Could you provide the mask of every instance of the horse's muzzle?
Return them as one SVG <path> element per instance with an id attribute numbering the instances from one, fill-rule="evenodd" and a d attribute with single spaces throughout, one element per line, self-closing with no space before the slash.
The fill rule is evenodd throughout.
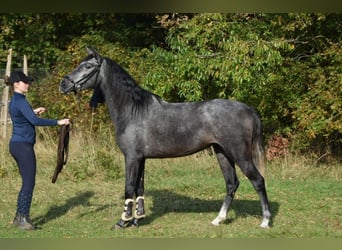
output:
<path id="1" fill-rule="evenodd" d="M 67 94 L 72 91 L 74 90 L 74 84 L 69 80 L 65 78 L 63 78 L 60 82 L 59 88 L 60 92 L 64 93 L 62 94 Z"/>

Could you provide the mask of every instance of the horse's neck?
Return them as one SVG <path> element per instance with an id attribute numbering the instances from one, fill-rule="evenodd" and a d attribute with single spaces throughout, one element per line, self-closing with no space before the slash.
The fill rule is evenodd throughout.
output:
<path id="1" fill-rule="evenodd" d="M 102 82 L 100 86 L 103 93 L 105 97 L 105 101 L 110 115 L 116 129 L 116 130 L 120 130 L 122 128 L 126 127 L 128 122 L 131 120 L 132 116 L 131 117 L 132 111 L 133 103 L 124 103 L 127 102 L 127 98 L 131 98 L 128 96 L 124 96 L 122 93 L 126 91 L 115 89 L 118 87 L 116 84 L 109 82 Z"/>
<path id="2" fill-rule="evenodd" d="M 103 93 L 105 98 L 105 102 L 107 105 L 108 110 L 113 122 L 116 127 L 117 125 L 117 121 L 119 120 L 121 111 L 119 109 L 118 105 L 116 104 L 115 97 L 113 94 L 113 93 L 109 86 L 104 85 L 106 84 L 101 83 L 100 87 L 102 92 Z"/>
<path id="3" fill-rule="evenodd" d="M 106 60 L 107 65 L 102 68 L 107 72 L 102 71 L 102 76 L 106 76 L 108 72 L 113 72 L 118 75 L 118 79 L 117 76 L 107 77 L 102 78 L 100 85 L 101 90 L 105 96 L 105 98 L 110 114 L 115 126 L 119 125 L 122 120 L 125 125 L 137 115 L 142 114 L 139 112 L 144 112 L 153 101 L 153 94 L 143 89 L 138 85 L 135 82 L 127 73 L 128 72 L 121 72 L 122 68 L 118 69 L 107 61 Z M 120 82 L 122 78 L 126 80 Z M 127 74 L 123 76 L 120 74 Z"/>

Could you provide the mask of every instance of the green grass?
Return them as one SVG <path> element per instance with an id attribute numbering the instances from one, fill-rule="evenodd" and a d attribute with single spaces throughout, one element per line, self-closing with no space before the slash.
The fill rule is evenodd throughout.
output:
<path id="1" fill-rule="evenodd" d="M 183 158 L 156 160 L 147 160 L 146 164 L 145 199 L 147 215 L 139 228 L 129 228 L 124 230 L 110 231 L 111 226 L 117 222 L 123 210 L 124 179 L 123 174 L 123 157 L 113 148 L 113 158 L 109 161 L 118 169 L 115 173 L 116 178 L 111 179 L 112 174 L 104 173 L 106 168 L 97 166 L 91 159 L 98 157 L 95 152 L 98 145 L 80 139 L 71 141 L 71 153 L 68 165 L 59 176 L 55 184 L 50 183 L 55 163 L 55 145 L 48 146 L 41 142 L 37 143 L 38 172 L 31 212 L 32 221 L 39 226 L 39 230 L 28 232 L 13 228 L 11 224 L 15 212 L 17 192 L 20 187 L 20 179 L 14 163 L 6 152 L 6 145 L 1 148 L 2 173 L 0 189 L 0 238 L 285 238 L 342 237 L 342 167 L 340 163 L 315 167 L 310 160 L 298 156 L 294 156 L 267 163 L 267 188 L 273 219 L 272 227 L 268 229 L 260 229 L 261 217 L 260 202 L 249 181 L 238 171 L 240 186 L 228 215 L 227 221 L 218 227 L 212 226 L 210 222 L 216 217 L 225 195 L 224 181 L 215 158 L 206 152 Z M 80 169 L 88 169 L 85 174 L 75 177 L 74 173 L 81 173 Z M 87 160 L 84 154 L 87 145 Z M 109 145 L 101 146 L 100 151 Z"/>

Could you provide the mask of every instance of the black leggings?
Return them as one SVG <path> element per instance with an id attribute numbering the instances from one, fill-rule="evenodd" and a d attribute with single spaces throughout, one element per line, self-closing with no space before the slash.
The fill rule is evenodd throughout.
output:
<path id="1" fill-rule="evenodd" d="M 20 191 L 18 195 L 17 212 L 24 215 L 29 215 L 32 198 L 34 188 L 35 184 L 36 170 L 36 158 L 33 144 L 21 142 L 10 142 L 9 148 L 11 154 L 17 163 L 22 180 L 22 185 Z"/>

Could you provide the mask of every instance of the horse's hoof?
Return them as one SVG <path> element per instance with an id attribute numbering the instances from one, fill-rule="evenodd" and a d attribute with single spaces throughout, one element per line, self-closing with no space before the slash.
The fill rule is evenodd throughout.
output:
<path id="1" fill-rule="evenodd" d="M 227 218 L 223 218 L 218 216 L 218 217 L 215 218 L 211 223 L 211 224 L 215 226 L 219 226 L 221 222 L 222 222 Z"/>
<path id="2" fill-rule="evenodd" d="M 123 229 L 125 228 L 120 225 L 116 224 L 112 226 L 111 229 L 112 231 L 121 230 L 119 229 Z"/>
<path id="3" fill-rule="evenodd" d="M 263 220 L 260 226 L 262 228 L 267 228 L 265 229 L 270 228 L 269 223 L 270 222 L 269 219 L 263 219 Z"/>
<path id="4" fill-rule="evenodd" d="M 142 219 L 141 217 L 140 219 L 134 218 L 132 221 L 132 226 L 138 228 L 139 227 L 139 223 Z"/>
<path id="5" fill-rule="evenodd" d="M 118 223 L 117 223 L 113 226 L 112 226 L 111 230 L 113 230 L 116 231 L 114 230 L 124 229 L 130 226 L 131 225 L 131 221 L 125 221 L 121 219 L 120 219 Z"/>

